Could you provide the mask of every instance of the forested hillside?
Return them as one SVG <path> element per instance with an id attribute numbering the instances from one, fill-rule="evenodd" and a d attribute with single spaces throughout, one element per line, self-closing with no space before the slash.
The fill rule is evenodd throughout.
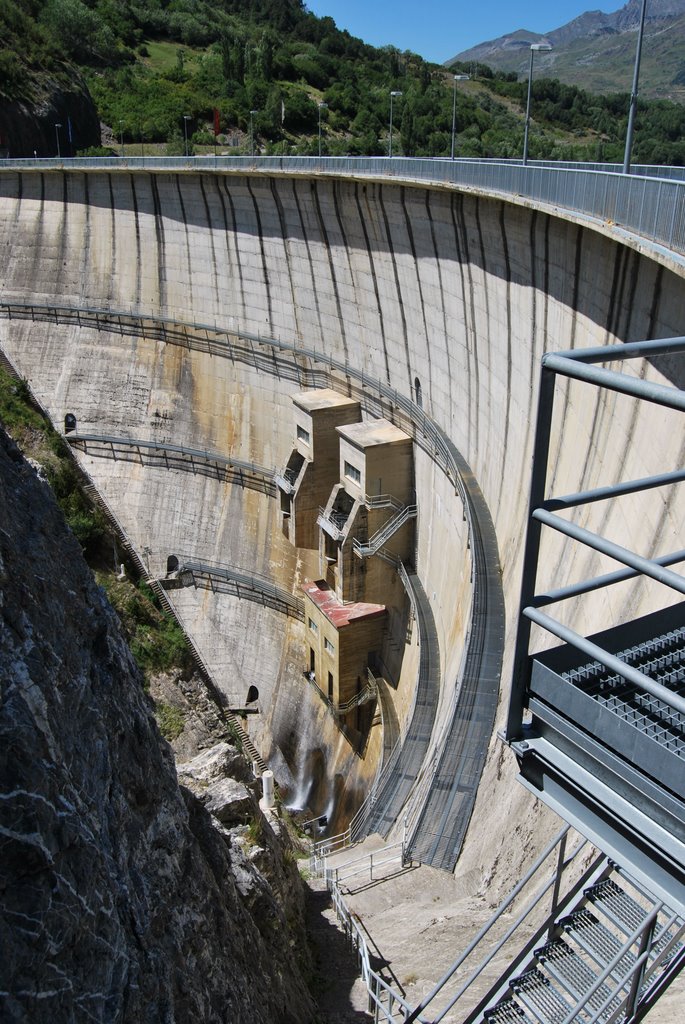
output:
<path id="1" fill-rule="evenodd" d="M 165 0 L 0 0 L 0 27 L 5 45 L 0 57 L 0 95 L 4 106 L 31 105 L 38 110 L 47 79 L 65 82 L 83 75 L 104 128 L 104 140 L 111 152 L 174 154 L 212 150 L 235 154 L 248 152 L 312 154 L 318 152 L 320 128 L 323 154 L 379 155 L 388 153 L 390 93 L 394 91 L 394 153 L 415 156 L 448 156 L 451 149 L 454 90 L 453 71 L 472 74 L 471 80 L 456 85 L 456 155 L 514 158 L 521 155 L 527 81 L 482 66 L 456 65 L 448 70 L 391 47 L 376 49 L 336 27 L 332 19 L 314 17 L 300 0 Z M 621 160 L 628 105 L 628 94 L 598 96 L 542 78 L 534 82 L 530 158 Z M 685 107 L 657 102 L 640 103 L 633 158 L 640 162 L 685 163 Z M 59 141 L 63 157 L 89 150 L 100 141 L 80 131 L 79 116 L 67 99 L 48 108 L 38 144 L 16 143 L 0 109 L 0 130 L 10 155 L 54 156 Z"/>

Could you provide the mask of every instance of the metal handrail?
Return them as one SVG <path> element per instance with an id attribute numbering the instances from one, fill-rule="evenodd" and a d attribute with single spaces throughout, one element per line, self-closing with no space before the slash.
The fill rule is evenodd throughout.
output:
<path id="1" fill-rule="evenodd" d="M 373 1013 L 376 1024 L 381 1021 L 391 1024 L 397 1024 L 395 1006 L 401 1014 L 401 1019 L 406 1020 L 413 1009 L 411 1005 L 399 995 L 385 979 L 371 968 L 370 956 L 366 940 L 355 918 L 346 907 L 342 894 L 337 884 L 333 884 L 331 890 L 332 898 L 338 920 L 343 924 L 345 932 L 349 940 L 357 949 L 361 966 L 361 976 L 366 985 L 369 998 L 369 1009 Z M 422 1024 L 429 1024 L 424 1017 L 417 1020 Z"/>
<path id="2" fill-rule="evenodd" d="M 212 578 L 221 579 L 227 582 L 242 586 L 287 607 L 302 621 L 304 618 L 303 601 L 285 589 L 277 586 L 271 579 L 260 574 L 251 572 L 237 567 L 203 561 L 178 555 L 179 561 L 178 576 L 185 572 L 189 572 L 194 575 L 202 575 Z"/>
<path id="3" fill-rule="evenodd" d="M 586 839 L 580 843 L 567 860 L 562 859 L 565 855 L 564 847 L 570 828 L 568 824 L 551 840 L 526 873 L 502 902 L 468 945 L 419 1004 L 407 1020 L 407 1024 L 419 1019 L 418 1014 L 428 1007 L 485 938 L 496 923 L 533 879 L 551 855 L 557 852 L 562 870 L 571 863 L 587 844 Z M 440 1021 L 493 958 L 540 900 L 556 884 L 556 872 L 546 882 L 541 889 L 535 892 L 505 934 L 472 971 L 468 979 L 464 982 L 456 995 L 452 997 L 448 1005 L 434 1021 Z"/>
<path id="4" fill-rule="evenodd" d="M 363 500 L 364 505 L 371 509 L 390 507 L 396 510 L 400 510 L 406 504 L 390 494 L 381 494 L 376 496 L 364 495 Z"/>
<path id="5" fill-rule="evenodd" d="M 175 454 L 199 459 L 252 473 L 268 480 L 273 480 L 275 470 L 249 461 L 238 459 L 230 455 L 221 454 L 207 449 L 202 449 L 170 443 L 147 440 L 114 435 L 105 435 L 90 433 L 70 432 L 64 435 L 64 439 L 71 445 L 82 443 L 87 446 L 89 442 L 108 445 L 113 449 L 117 447 L 133 447 L 166 454 Z"/>
<path id="6" fill-rule="evenodd" d="M 369 540 L 363 543 L 357 538 L 353 538 L 353 550 L 361 558 L 372 556 L 407 522 L 418 515 L 418 510 L 416 504 L 403 507 L 381 527 L 377 531 Z"/>
<path id="7" fill-rule="evenodd" d="M 377 686 L 374 679 L 373 683 L 369 682 L 364 686 L 360 692 L 345 702 L 337 705 L 337 710 L 338 714 L 343 714 L 356 707 L 368 702 L 377 696 Z"/>
<path id="8" fill-rule="evenodd" d="M 327 882 L 338 882 L 364 872 L 368 867 L 372 881 L 374 864 L 379 866 L 399 860 L 403 863 L 405 856 L 405 843 L 404 839 L 393 844 L 383 847 L 379 850 L 369 852 L 330 868 L 325 868 L 324 875 Z M 340 875 L 342 871 L 349 868 L 356 868 L 352 871 L 346 871 L 344 875 Z M 399 851 L 399 858 L 395 852 L 390 856 L 385 856 L 391 851 Z"/>
<path id="9" fill-rule="evenodd" d="M 243 175 L 256 173 L 274 176 L 294 176 L 346 178 L 419 182 L 431 186 L 475 189 L 486 194 L 503 194 L 512 203 L 521 204 L 533 201 L 554 208 L 555 216 L 579 215 L 606 231 L 624 230 L 683 255 L 685 251 L 685 182 L 667 176 L 660 168 L 643 168 L 640 173 L 623 174 L 613 165 L 531 162 L 524 166 L 518 162 L 499 160 L 460 159 L 456 160 L 397 157 L 354 158 L 350 157 L 153 157 L 133 157 L 0 160 L 0 172 L 33 171 L 82 171 L 126 173 L 138 168 L 150 171 L 192 173 L 205 172 Z"/>
<path id="10" fill-rule="evenodd" d="M 346 513 L 338 512 L 334 510 L 328 511 L 324 507 L 319 507 L 319 510 L 317 522 L 324 521 L 330 524 L 340 535 L 343 531 L 343 529 L 350 517 L 350 513 Z"/>
<path id="11" fill-rule="evenodd" d="M 527 547 L 521 590 L 519 626 L 514 657 L 514 669 L 506 734 L 508 740 L 514 739 L 518 733 L 529 668 L 528 656 L 532 622 L 620 675 L 640 690 L 649 693 L 680 713 L 685 713 L 685 699 L 548 614 L 542 613 L 537 606 L 549 603 L 549 594 L 537 595 L 537 569 L 542 529 L 552 529 L 574 542 L 608 557 L 628 568 L 629 572 L 619 571 L 591 580 L 582 580 L 551 595 L 560 601 L 627 579 L 650 578 L 680 593 L 685 593 L 685 578 L 666 566 L 680 559 L 680 552 L 663 554 L 657 558 L 646 558 L 598 534 L 565 519 L 551 511 L 557 504 L 555 497 L 546 495 L 545 481 L 549 454 L 546 443 L 551 430 L 556 375 L 576 380 L 591 386 L 657 404 L 679 412 L 685 412 L 685 390 L 599 365 L 640 358 L 647 359 L 669 353 L 685 353 L 685 337 L 672 338 L 550 353 L 543 356 L 536 439 L 538 454 L 534 461 L 529 508 Z M 560 506 L 581 507 L 584 501 L 605 500 L 658 486 L 682 484 L 682 474 L 679 468 L 675 473 L 597 488 L 583 494 L 564 495 L 559 500 Z"/>

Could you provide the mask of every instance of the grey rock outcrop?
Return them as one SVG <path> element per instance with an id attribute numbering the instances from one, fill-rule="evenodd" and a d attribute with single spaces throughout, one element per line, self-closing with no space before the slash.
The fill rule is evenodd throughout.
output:
<path id="1" fill-rule="evenodd" d="M 290 915 L 234 833 L 217 824 L 195 797 L 179 788 L 170 750 L 159 735 L 135 665 L 121 635 L 118 622 L 82 560 L 78 544 L 66 528 L 48 487 L 41 483 L 11 441 L 0 430 L 0 1019 L 34 1024 L 88 1021 L 113 1022 L 305 1022 L 313 1019 L 312 1005 L 299 969 L 300 951 L 287 922 Z M 292 878 L 287 864 L 280 867 L 283 878 Z"/>

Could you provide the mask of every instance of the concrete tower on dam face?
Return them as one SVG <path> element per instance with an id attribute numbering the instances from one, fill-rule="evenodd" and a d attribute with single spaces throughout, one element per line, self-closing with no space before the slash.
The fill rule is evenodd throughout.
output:
<path id="1" fill-rule="evenodd" d="M 501 705 L 505 704 L 522 549 L 539 360 L 546 350 L 670 336 L 685 333 L 682 270 L 584 224 L 506 200 L 444 188 L 308 177 L 132 173 L 120 172 L 0 173 L 0 259 L 4 300 L 136 312 L 269 336 L 332 357 L 391 387 L 423 408 L 466 458 L 490 510 L 498 542 L 507 621 Z M 301 379 L 293 379 L 271 351 L 256 352 L 251 365 L 172 344 L 58 320 L 55 324 L 2 320 L 2 347 L 58 424 L 73 412 L 80 430 L 224 452 L 275 469 L 288 463 L 293 430 L 291 395 L 317 383 L 311 360 L 301 360 Z M 309 798 L 320 804 L 346 788 L 349 805 L 357 801 L 380 755 L 382 738 L 372 735 L 363 764 L 335 739 L 318 742 L 326 710 L 303 714 L 313 699 L 302 682 L 303 625 L 267 608 L 188 587 L 173 598 L 215 676 L 232 700 L 242 701 L 250 684 L 258 687 L 264 711 L 256 740 L 305 787 L 308 773 L 328 773 L 330 784 Z M 292 547 L 282 533 L 278 500 L 210 477 L 85 456 L 84 464 L 155 573 L 162 575 L 170 552 L 254 570 L 292 591 L 315 572 L 315 552 Z M 435 733 L 452 706 L 471 607 L 469 544 L 461 499 L 437 463 L 415 445 L 416 569 L 434 612 L 442 678 Z M 597 475 L 640 474 L 633 438 L 648 431 L 656 447 L 682 461 L 681 439 L 665 420 L 602 396 L 574 392 L 567 397 L 553 444 L 553 469 L 570 490 L 591 487 Z M 459 867 L 474 878 L 490 874 L 514 813 L 531 834 L 545 831 L 524 792 L 507 784 L 512 768 L 493 737 L 472 827 Z M 594 631 L 626 616 L 621 589 L 600 603 L 590 598 L 569 625 Z M 415 636 L 406 647 L 393 710 L 405 728 L 420 654 Z M 554 552 L 554 584 L 590 574 L 571 545 Z M 667 507 L 649 525 L 649 544 L 682 528 L 682 508 Z M 623 515 L 613 525 L 628 546 L 645 550 L 645 524 Z M 646 591 L 630 614 L 651 610 L 656 596 Z M 303 748 L 297 725 L 305 719 L 312 724 Z M 508 870 L 515 876 L 522 853 L 511 853 Z"/>

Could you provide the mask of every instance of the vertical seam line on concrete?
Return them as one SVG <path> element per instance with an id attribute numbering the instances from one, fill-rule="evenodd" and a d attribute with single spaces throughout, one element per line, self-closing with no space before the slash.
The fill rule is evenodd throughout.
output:
<path id="1" fill-rule="evenodd" d="M 297 338 L 303 339 L 303 335 L 299 321 L 299 304 L 296 300 L 293 279 L 293 271 L 290 248 L 290 242 L 285 215 L 282 202 L 278 193 L 278 184 L 275 177 L 269 179 L 272 196 L 279 220 L 283 242 L 285 261 L 288 271 L 287 276 L 290 293 L 290 298 L 295 325 L 295 334 Z"/>
<path id="2" fill-rule="evenodd" d="M 155 222 L 155 231 L 157 239 L 157 276 L 160 307 L 166 310 L 167 304 L 165 228 L 158 189 L 156 175 L 151 175 L 150 180 Z M 136 205 L 136 234 L 139 243 L 139 213 Z M 139 281 L 139 302 L 142 284 Z M 142 261 L 139 246 L 139 265 Z"/>
<path id="3" fill-rule="evenodd" d="M 136 307 L 140 309 L 142 288 L 141 277 L 142 267 L 140 230 L 138 200 L 135 184 L 135 176 L 131 172 L 129 179 L 131 188 L 136 248 L 135 272 L 136 278 Z M 160 247 L 160 235 L 156 198 L 154 194 L 154 175 L 151 180 L 151 185 L 155 223 L 155 229 L 158 251 L 157 259 L 159 264 L 160 253 L 164 251 Z M 160 308 L 164 309 L 163 298 L 160 294 Z M 163 242 L 163 232 L 161 236 Z"/>
<path id="4" fill-rule="evenodd" d="M 91 250 L 91 210 L 90 199 L 89 174 L 84 174 L 83 189 L 84 187 L 85 208 L 84 215 L 85 219 L 84 230 L 84 240 L 82 248 L 81 260 L 80 287 L 79 291 L 81 291 L 84 281 L 90 280 L 88 276 L 91 265 L 91 260 L 90 256 Z"/>
<path id="5" fill-rule="evenodd" d="M 570 307 L 572 311 L 571 320 L 571 333 L 568 348 L 574 350 L 576 341 L 577 315 L 577 305 L 580 283 L 580 273 L 582 246 L 585 235 L 582 228 L 579 224 L 576 228 L 574 279 L 572 302 Z M 560 422 L 565 422 L 567 417 L 570 398 L 570 381 L 566 381 L 563 393 L 563 404 L 560 418 Z M 553 462 L 554 469 L 548 484 L 548 493 L 553 493 L 560 460 L 558 453 Z M 558 446 L 561 442 L 561 438 L 558 438 Z"/>
<path id="6" fill-rule="evenodd" d="M 481 271 L 483 279 L 483 299 L 485 315 L 485 351 L 487 355 L 485 380 L 493 380 L 492 364 L 489 290 L 487 284 L 487 263 L 480 216 L 480 198 L 477 194 L 474 198 L 474 217 L 481 263 Z M 492 425 L 497 422 L 496 411 L 492 409 L 492 395 L 491 390 L 487 395 L 487 401 L 490 408 L 486 418 L 487 424 L 486 451 L 493 450 L 490 441 L 490 432 Z M 484 346 L 479 346 L 482 354 Z M 474 321 L 474 335 L 476 330 Z"/>
<path id="7" fill-rule="evenodd" d="M 657 264 L 655 279 L 649 316 L 649 333 L 645 336 L 650 337 L 654 337 L 656 332 L 657 312 L 661 297 L 664 269 L 662 264 Z"/>
<path id="8" fill-rule="evenodd" d="M 223 176 L 223 190 L 229 203 L 231 209 L 232 229 L 230 233 L 234 241 L 235 251 L 235 262 L 238 271 L 239 285 L 239 298 L 242 314 L 242 319 L 246 320 L 244 285 L 242 271 L 242 265 L 237 243 L 238 235 L 236 215 L 232 196 L 228 187 L 228 178 Z M 226 219 L 226 213 L 223 195 L 220 191 L 224 216 Z M 227 236 L 227 249 L 229 256 L 229 266 L 231 262 L 229 241 Z"/>
<path id="9" fill-rule="evenodd" d="M 340 332 L 340 338 L 344 354 L 344 362 L 349 362 L 345 326 L 341 305 L 333 258 L 321 208 L 317 181 L 311 181 L 310 186 L 313 197 L 315 210 L 322 242 L 327 258 L 331 282 L 335 301 Z"/>
<path id="10" fill-rule="evenodd" d="M 209 236 L 212 258 L 212 273 L 214 288 L 214 292 L 217 308 L 220 309 L 220 292 L 218 279 L 216 254 L 214 240 L 214 228 L 206 192 L 204 180 L 204 175 L 198 175 L 205 213 L 207 225 L 207 232 Z"/>
<path id="11" fill-rule="evenodd" d="M 307 258 L 311 279 L 311 293 L 314 299 L 315 309 L 318 322 L 319 336 L 325 344 L 325 340 L 319 302 L 318 289 L 316 288 L 314 266 L 309 241 L 309 236 L 304 221 L 297 188 L 298 182 L 293 178 L 291 180 L 294 199 L 302 231 L 302 236 L 307 254 Z"/>
<path id="12" fill-rule="evenodd" d="M 428 387 L 428 394 L 432 395 L 432 371 L 425 306 L 419 261 L 417 257 L 415 241 L 410 217 L 407 209 L 406 196 L 406 190 L 401 187 L 400 192 L 401 203 L 412 257 L 412 265 L 415 271 L 423 326 L 425 348 L 429 374 Z M 412 375 L 411 371 L 409 383 L 410 394 L 414 394 Z"/>
<path id="13" fill-rule="evenodd" d="M 391 231 L 383 196 L 383 185 L 378 185 L 378 200 L 384 223 L 389 254 L 390 253 L 397 296 L 397 302 L 402 324 L 402 339 L 404 347 L 408 382 L 411 390 L 411 364 L 408 343 L 406 319 L 396 260 L 392 240 Z"/>
<path id="14" fill-rule="evenodd" d="M 463 207 L 463 195 L 451 193 L 451 210 L 455 242 L 455 247 L 459 269 L 462 291 L 462 305 L 464 312 L 464 342 L 466 351 L 467 427 L 467 448 L 469 452 L 478 452 L 479 435 L 478 408 L 473 406 L 471 380 L 472 372 L 475 384 L 475 394 L 479 393 L 479 373 L 477 355 L 477 340 L 475 330 L 475 316 L 473 284 L 470 266 L 468 239 L 466 231 Z M 458 216 L 455 207 L 457 202 L 459 207 Z M 473 442 L 471 445 L 471 435 L 473 431 Z"/>
<path id="15" fill-rule="evenodd" d="M 339 190 L 342 186 L 341 182 L 337 181 L 331 181 L 330 185 L 334 209 L 336 218 L 345 250 L 351 286 L 353 291 L 354 301 L 356 306 L 357 285 L 353 262 L 350 253 L 350 247 L 347 235 L 344 228 L 342 217 L 340 212 L 339 195 Z"/>
<path id="16" fill-rule="evenodd" d="M 356 205 L 367 250 L 370 271 L 376 300 L 383 351 L 387 382 L 389 383 L 391 379 L 383 310 L 378 284 L 374 259 L 373 259 L 370 241 L 366 223 L 361 206 L 361 201 L 359 195 L 359 188 L 362 187 L 365 193 L 367 186 L 355 181 L 354 185 Z"/>
<path id="17" fill-rule="evenodd" d="M 59 250 L 58 265 L 56 279 L 57 289 L 62 296 L 65 292 L 64 283 L 65 283 L 64 272 L 65 265 L 68 261 L 69 253 L 69 241 L 68 237 L 69 227 L 69 217 L 68 212 L 69 206 L 68 185 L 69 175 L 65 173 L 62 179 L 62 218 L 59 233 Z"/>
<path id="18" fill-rule="evenodd" d="M 195 305 L 193 299 L 193 270 L 191 258 L 191 249 L 188 225 L 181 187 L 181 176 L 177 174 L 175 180 L 184 231 L 185 243 L 185 250 L 188 280 L 188 286 L 192 309 Z"/>
<path id="19" fill-rule="evenodd" d="M 110 254 L 110 277 L 108 291 L 108 302 L 111 303 L 114 295 L 117 267 L 117 238 L 115 204 L 114 193 L 112 179 L 112 174 L 108 172 L 107 177 L 110 202 L 110 229 L 111 233 Z"/>
<path id="20" fill-rule="evenodd" d="M 430 229 L 431 237 L 438 276 L 443 326 L 443 332 L 448 381 L 449 393 L 452 394 L 452 380 L 451 355 L 448 340 L 447 318 L 444 285 L 443 285 L 442 262 L 439 256 L 434 222 L 431 209 L 430 198 L 430 193 L 426 189 L 425 198 L 426 208 Z M 427 337 L 428 348 L 430 349 L 430 343 Z"/>
<path id="21" fill-rule="evenodd" d="M 500 213 L 498 219 L 502 242 L 502 249 L 505 267 L 506 295 L 505 303 L 506 327 L 506 397 L 504 423 L 504 435 L 502 447 L 503 455 L 501 467 L 497 505 L 501 504 L 506 467 L 509 451 L 509 438 L 511 407 L 512 353 L 511 340 L 511 270 L 505 221 L 506 203 L 500 203 Z M 518 479 L 524 479 L 523 475 Z"/>
<path id="22" fill-rule="evenodd" d="M 267 302 L 268 323 L 271 331 L 273 328 L 273 317 L 272 302 L 267 261 L 265 250 L 261 219 L 257 200 L 253 191 L 250 179 L 246 176 L 245 180 L 248 192 L 252 200 L 257 227 L 258 239 L 261 257 L 264 282 L 264 286 Z"/>

